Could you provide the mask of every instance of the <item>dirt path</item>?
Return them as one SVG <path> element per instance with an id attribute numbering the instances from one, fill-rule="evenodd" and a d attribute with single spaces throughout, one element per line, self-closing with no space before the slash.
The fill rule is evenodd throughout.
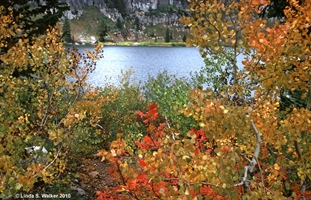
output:
<path id="1" fill-rule="evenodd" d="M 79 176 L 79 184 L 76 186 L 82 189 L 86 192 L 88 199 L 93 200 L 97 199 L 96 198 L 96 191 L 103 191 L 109 188 L 110 187 L 116 186 L 116 182 L 113 181 L 108 173 L 108 168 L 112 166 L 111 165 L 105 162 L 101 162 L 100 158 L 89 158 L 85 159 L 82 159 L 81 163 L 77 168 L 77 172 Z"/>

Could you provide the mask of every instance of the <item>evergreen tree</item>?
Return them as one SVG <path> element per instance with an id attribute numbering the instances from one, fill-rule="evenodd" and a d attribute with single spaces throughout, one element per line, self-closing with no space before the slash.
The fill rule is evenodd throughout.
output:
<path id="1" fill-rule="evenodd" d="M 62 3 L 57 0 L 48 0 L 42 1 L 36 0 L 32 1 L 24 0 L 1 0 L 0 6 L 2 6 L 2 12 L 4 15 L 8 15 L 12 14 L 13 20 L 8 26 L 9 28 L 20 27 L 21 32 L 13 37 L 5 37 L 8 39 L 5 39 L 6 46 L 0 48 L 0 54 L 4 54 L 21 39 L 22 39 L 26 36 L 29 40 L 31 42 L 34 38 L 46 33 L 46 31 L 50 26 L 54 27 L 62 16 L 64 12 L 71 8 L 66 3 Z M 32 66 L 29 65 L 22 70 L 14 70 L 12 77 L 22 77 L 20 76 L 29 77 L 32 72 Z M 0 59 L 0 70 L 3 70 L 2 63 Z"/>
<path id="2" fill-rule="evenodd" d="M 185 34 L 182 39 L 184 43 L 185 42 L 186 42 L 187 37 L 186 34 Z"/>
<path id="3" fill-rule="evenodd" d="M 99 41 L 101 42 L 105 42 L 105 38 L 108 34 L 109 30 L 109 28 L 106 23 L 104 19 L 102 20 L 101 20 L 97 29 L 97 33 L 99 37 Z"/>
<path id="4" fill-rule="evenodd" d="M 170 36 L 169 29 L 166 29 L 165 41 L 166 43 L 170 42 Z"/>
<path id="5" fill-rule="evenodd" d="M 124 27 L 123 24 L 122 20 L 119 18 L 118 17 L 116 24 L 116 26 L 120 31 L 123 30 Z"/>
<path id="6" fill-rule="evenodd" d="M 115 5 L 113 1 L 111 0 L 105 0 L 106 6 L 111 9 L 115 8 Z"/>
<path id="7" fill-rule="evenodd" d="M 115 4 L 116 8 L 122 16 L 124 18 L 126 15 L 126 11 L 125 4 L 123 0 L 115 0 Z"/>
<path id="8" fill-rule="evenodd" d="M 138 17 L 136 17 L 134 23 L 135 29 L 136 31 L 140 30 L 140 21 Z"/>
<path id="9" fill-rule="evenodd" d="M 4 9 L 4 13 L 8 14 L 12 11 L 14 19 L 14 23 L 22 26 L 23 32 L 27 34 L 29 38 L 40 35 L 45 33 L 47 28 L 50 26 L 55 26 L 56 24 L 63 15 L 64 12 L 70 9 L 67 3 L 62 3 L 58 0 L 49 0 L 41 1 L 37 0 L 33 1 L 23 0 L 13 0 L 15 1 L 7 0 L 1 0 L 1 4 Z"/>
<path id="10" fill-rule="evenodd" d="M 72 42 L 71 31 L 70 24 L 68 18 L 65 18 L 63 26 L 63 39 L 64 41 L 69 43 Z"/>
<path id="11" fill-rule="evenodd" d="M 284 16 L 285 18 L 284 10 L 286 6 L 289 6 L 289 2 L 286 0 L 271 0 L 271 3 L 263 9 L 263 12 L 261 12 L 261 17 L 273 18 L 282 19 Z"/>

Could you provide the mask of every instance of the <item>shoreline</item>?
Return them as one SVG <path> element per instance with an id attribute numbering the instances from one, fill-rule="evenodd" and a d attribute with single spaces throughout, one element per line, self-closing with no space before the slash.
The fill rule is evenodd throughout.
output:
<path id="1" fill-rule="evenodd" d="M 104 46 L 134 46 L 147 47 L 145 46 L 152 47 L 187 47 L 186 43 L 184 42 L 167 42 L 169 43 L 161 42 L 137 42 L 128 41 L 124 42 L 103 42 Z M 83 46 L 94 45 L 96 44 L 88 43 L 84 43 L 80 44 L 74 43 L 76 44 L 65 43 L 65 45 Z"/>
<path id="2" fill-rule="evenodd" d="M 167 42 L 169 43 L 161 42 L 131 42 L 125 41 L 127 42 L 115 42 L 117 43 L 109 42 L 105 42 L 104 45 L 107 46 L 142 46 L 159 47 L 176 47 L 174 46 L 186 47 L 186 43 L 184 42 Z"/>

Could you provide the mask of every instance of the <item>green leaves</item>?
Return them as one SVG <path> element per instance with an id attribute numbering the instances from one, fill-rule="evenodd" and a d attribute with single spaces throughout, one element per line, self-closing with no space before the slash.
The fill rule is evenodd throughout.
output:
<path id="1" fill-rule="evenodd" d="M 150 77 L 146 83 L 143 87 L 143 92 L 146 99 L 150 102 L 156 102 L 159 106 L 159 110 L 161 114 L 164 118 L 169 119 L 168 124 L 169 122 L 170 127 L 174 128 L 176 132 L 180 132 L 184 134 L 192 127 L 196 126 L 192 118 L 186 117 L 179 112 L 188 103 L 188 99 L 189 91 L 192 87 L 196 87 L 196 81 L 191 82 L 185 78 L 179 78 L 174 75 L 169 75 L 167 71 L 163 71 L 156 76 L 158 77 Z"/>

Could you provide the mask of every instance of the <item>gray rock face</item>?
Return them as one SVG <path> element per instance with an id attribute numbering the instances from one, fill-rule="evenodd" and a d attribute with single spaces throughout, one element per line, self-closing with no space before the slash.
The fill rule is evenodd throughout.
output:
<path id="1" fill-rule="evenodd" d="M 132 12 L 132 13 L 139 10 L 142 11 L 147 11 L 149 8 L 153 9 L 157 9 L 159 4 L 159 1 L 161 0 L 128 0 L 130 1 L 126 1 L 127 11 Z"/>
<path id="2" fill-rule="evenodd" d="M 146 15 L 150 9 L 156 10 L 157 9 L 162 8 L 166 6 L 171 6 L 175 8 L 187 8 L 187 0 L 123 0 L 125 5 L 125 9 L 128 17 L 138 17 L 143 25 L 148 25 L 161 24 L 169 26 L 178 24 L 179 16 L 175 13 L 161 13 L 157 15 Z M 83 14 L 83 9 L 87 6 L 94 6 L 98 8 L 104 14 L 112 20 L 115 21 L 120 17 L 122 17 L 120 13 L 116 9 L 112 9 L 108 8 L 104 0 L 60 0 L 63 2 L 67 2 L 72 9 L 65 14 L 67 18 L 71 19 L 78 18 Z"/>

